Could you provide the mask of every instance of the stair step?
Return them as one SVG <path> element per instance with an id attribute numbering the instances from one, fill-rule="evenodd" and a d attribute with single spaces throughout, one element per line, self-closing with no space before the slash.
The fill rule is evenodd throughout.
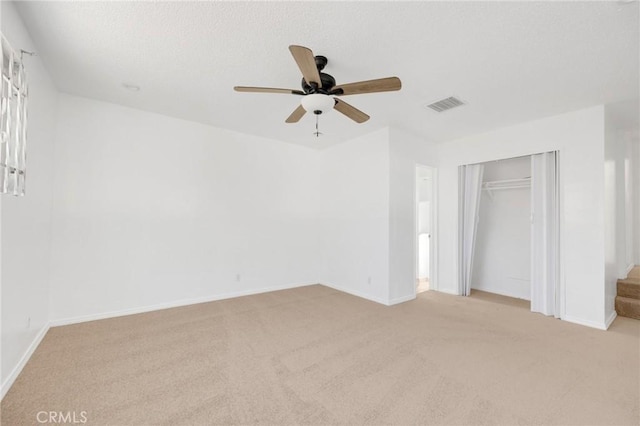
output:
<path id="1" fill-rule="evenodd" d="M 636 319 L 640 319 L 640 300 L 626 297 L 617 296 L 615 300 L 615 308 L 618 315 L 621 316 Z"/>
<path id="2" fill-rule="evenodd" d="M 628 277 L 631 278 L 640 278 L 640 266 L 635 266 L 629 273 Z"/>
<path id="3" fill-rule="evenodd" d="M 625 279 L 619 279 L 617 282 L 617 295 L 622 297 L 636 299 L 640 299 L 640 278 L 629 278 Z"/>

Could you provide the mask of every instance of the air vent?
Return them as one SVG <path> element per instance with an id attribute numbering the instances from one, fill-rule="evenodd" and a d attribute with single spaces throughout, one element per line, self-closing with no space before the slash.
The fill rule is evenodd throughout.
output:
<path id="1" fill-rule="evenodd" d="M 449 97 L 425 106 L 437 112 L 443 112 L 459 106 L 464 105 L 464 102 L 454 97 Z"/>

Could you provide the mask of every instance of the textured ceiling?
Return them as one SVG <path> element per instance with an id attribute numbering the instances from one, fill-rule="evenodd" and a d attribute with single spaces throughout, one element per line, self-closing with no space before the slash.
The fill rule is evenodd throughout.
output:
<path id="1" fill-rule="evenodd" d="M 322 2 L 55 2 L 19 2 L 18 8 L 58 88 L 64 92 L 313 147 L 324 147 L 390 125 L 437 142 L 594 105 L 638 97 L 639 27 L 638 3 L 604 2 Z M 315 119 L 309 113 L 297 125 L 283 122 L 301 100 L 293 95 L 235 93 L 233 85 L 264 86 L 299 89 L 301 76 L 287 48 L 291 44 L 301 44 L 330 59 L 326 71 L 340 83 L 398 75 L 404 83 L 401 92 L 349 96 L 345 100 L 372 116 L 369 122 L 358 125 L 335 111 L 320 118 L 321 139 L 313 138 Z M 468 105 L 440 114 L 425 109 L 423 105 L 452 95 L 464 100 Z M 123 82 L 139 85 L 141 90 L 133 93 L 121 87 Z"/>

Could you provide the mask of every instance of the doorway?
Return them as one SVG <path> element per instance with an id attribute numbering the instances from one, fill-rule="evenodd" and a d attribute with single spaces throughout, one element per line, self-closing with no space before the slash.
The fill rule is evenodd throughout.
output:
<path id="1" fill-rule="evenodd" d="M 416 165 L 415 178 L 415 186 L 416 190 L 415 197 L 415 215 L 416 219 L 415 228 L 415 256 L 416 294 L 432 289 L 434 289 L 434 268 L 435 248 L 434 244 L 435 218 L 435 186 L 436 172 L 433 167 L 420 165 Z"/>

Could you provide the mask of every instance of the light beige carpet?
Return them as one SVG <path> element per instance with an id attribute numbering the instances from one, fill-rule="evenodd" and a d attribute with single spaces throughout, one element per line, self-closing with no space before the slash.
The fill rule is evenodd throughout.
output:
<path id="1" fill-rule="evenodd" d="M 575 424 L 638 425 L 640 421 L 640 321 L 619 317 L 607 333 L 530 313 L 523 303 L 476 293 L 468 298 L 425 292 L 416 300 L 389 308 L 321 286 L 313 286 L 51 329 L 2 403 L 2 425 L 36 424 L 38 411 L 86 412 L 87 424 L 135 425 L 152 424 L 180 425 L 185 424 L 449 424 Z"/>

